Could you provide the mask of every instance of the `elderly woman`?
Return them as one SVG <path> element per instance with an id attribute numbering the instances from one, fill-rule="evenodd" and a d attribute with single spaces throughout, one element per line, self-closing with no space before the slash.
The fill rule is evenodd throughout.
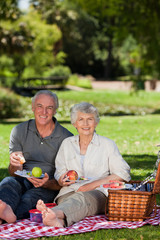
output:
<path id="1" fill-rule="evenodd" d="M 130 168 L 121 155 L 114 141 L 102 136 L 96 134 L 95 129 L 99 122 L 99 115 L 97 109 L 89 103 L 84 102 L 79 104 L 74 105 L 71 111 L 71 122 L 78 132 L 78 135 L 67 138 L 62 143 L 56 158 L 56 167 L 55 178 L 62 187 L 58 195 L 55 200 L 57 204 L 57 206 L 51 209 L 46 207 L 42 200 L 37 201 L 37 209 L 42 211 L 43 224 L 50 226 L 61 227 L 69 226 L 79 221 L 89 215 L 104 214 L 105 208 L 105 204 L 107 196 L 104 194 L 103 190 L 100 186 L 107 183 L 111 180 L 123 181 L 128 182 L 130 179 Z M 89 179 L 88 181 L 71 181 L 69 182 L 66 176 L 67 171 L 72 169 L 77 171 L 79 177 L 83 176 Z"/>

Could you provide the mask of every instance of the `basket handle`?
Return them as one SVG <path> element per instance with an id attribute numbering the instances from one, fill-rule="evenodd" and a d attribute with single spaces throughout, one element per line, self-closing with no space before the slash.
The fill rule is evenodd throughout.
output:
<path id="1" fill-rule="evenodd" d="M 108 216 L 108 196 L 106 201 L 105 208 L 105 215 Z"/>
<path id="2" fill-rule="evenodd" d="M 159 161 L 158 168 L 155 180 L 153 191 L 154 194 L 156 194 L 160 193 L 160 163 Z"/>

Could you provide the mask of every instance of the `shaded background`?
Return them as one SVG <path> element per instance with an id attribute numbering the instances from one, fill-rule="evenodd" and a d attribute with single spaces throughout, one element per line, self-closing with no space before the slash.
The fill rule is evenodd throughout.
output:
<path id="1" fill-rule="evenodd" d="M 95 80 L 112 81 L 116 80 L 125 81 L 133 81 L 137 89 L 143 89 L 145 80 L 155 81 L 159 79 L 160 67 L 160 58 L 159 54 L 160 44 L 159 35 L 160 31 L 159 18 L 160 1 L 152 0 L 135 1 L 131 0 L 127 2 L 124 0 L 100 0 L 102 1 L 84 0 L 29 0 L 27 1 L 9 0 L 0 2 L 0 65 L 1 84 L 12 86 L 17 82 L 23 84 L 22 79 L 26 78 L 60 76 L 72 76 L 71 82 L 75 84 L 78 75 L 90 77 Z"/>

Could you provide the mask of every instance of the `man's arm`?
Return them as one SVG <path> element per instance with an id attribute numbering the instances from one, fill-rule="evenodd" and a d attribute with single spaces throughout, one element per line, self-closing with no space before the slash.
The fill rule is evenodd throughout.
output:
<path id="1" fill-rule="evenodd" d="M 60 190 L 62 188 L 55 179 L 50 179 L 52 180 L 49 180 L 41 187 L 46 188 L 52 190 Z"/>

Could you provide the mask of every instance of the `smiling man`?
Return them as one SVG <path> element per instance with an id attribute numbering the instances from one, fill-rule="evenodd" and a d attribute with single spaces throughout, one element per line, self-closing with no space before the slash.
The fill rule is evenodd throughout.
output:
<path id="1" fill-rule="evenodd" d="M 54 116 L 58 107 L 58 97 L 52 92 L 47 90 L 43 90 L 38 92 L 32 99 L 32 108 L 35 118 L 25 122 L 21 123 L 13 128 L 10 138 L 10 143 L 9 147 L 10 151 L 10 162 L 8 170 L 11 176 L 4 179 L 0 184 L 0 224 L 4 220 L 9 223 L 16 221 L 18 219 L 29 217 L 29 210 L 36 207 L 37 200 L 41 197 L 45 203 L 53 201 L 61 187 L 54 178 L 55 166 L 55 158 L 56 156 L 62 141 L 66 138 L 73 135 L 69 131 L 60 125 Z M 33 167 L 40 167 L 45 177 L 41 179 L 32 177 L 26 178 L 15 175 L 16 170 L 22 171 L 23 170 L 32 171 Z M 24 156 L 25 162 L 21 164 L 20 158 Z"/>

